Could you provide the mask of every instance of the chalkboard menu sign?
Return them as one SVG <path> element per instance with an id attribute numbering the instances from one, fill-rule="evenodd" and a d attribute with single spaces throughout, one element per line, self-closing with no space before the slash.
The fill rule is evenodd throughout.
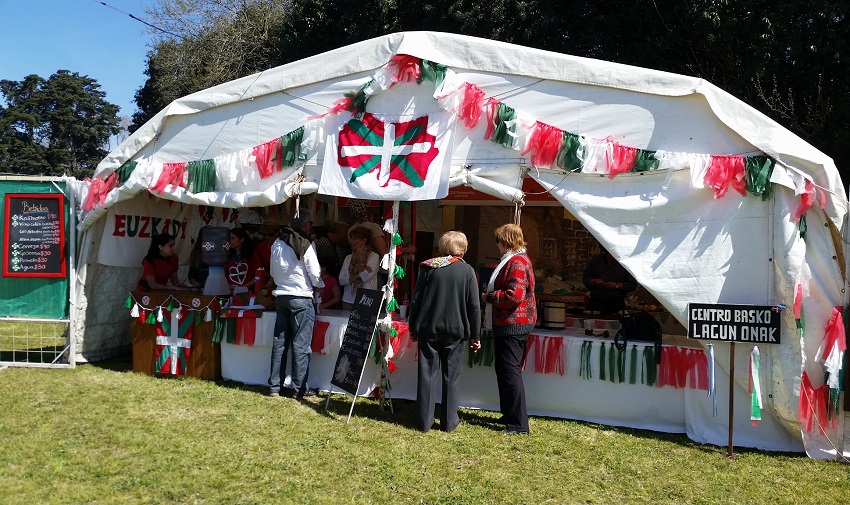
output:
<path id="1" fill-rule="evenodd" d="M 5 205 L 3 247 L 3 277 L 66 277 L 64 202 L 64 194 L 5 194 Z"/>
<path id="2" fill-rule="evenodd" d="M 383 302 L 382 291 L 360 288 L 357 292 L 337 359 L 331 383 L 349 393 L 356 396 L 362 374 Z"/>

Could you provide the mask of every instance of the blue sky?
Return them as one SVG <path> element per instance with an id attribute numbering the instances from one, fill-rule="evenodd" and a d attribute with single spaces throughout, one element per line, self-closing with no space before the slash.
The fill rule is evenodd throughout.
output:
<path id="1" fill-rule="evenodd" d="M 144 84 L 146 77 L 144 73 L 146 56 L 152 36 L 145 25 L 94 0 L 0 0 L 0 79 L 20 81 L 29 74 L 36 74 L 46 79 L 58 70 L 63 69 L 85 75 L 97 81 L 106 95 L 106 100 L 120 107 L 119 115 L 130 117 L 135 110 L 134 92 Z M 144 5 L 154 4 L 156 0 L 103 0 L 106 4 L 146 20 Z"/>

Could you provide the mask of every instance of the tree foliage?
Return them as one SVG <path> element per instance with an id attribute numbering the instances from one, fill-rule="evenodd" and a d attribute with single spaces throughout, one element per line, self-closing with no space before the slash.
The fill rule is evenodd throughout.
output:
<path id="1" fill-rule="evenodd" d="M 701 77 L 745 101 L 833 157 L 841 168 L 850 171 L 850 116 L 850 12 L 847 1 L 821 0 L 802 2 L 791 0 L 636 0 L 628 3 L 609 0 L 579 0 L 559 3 L 549 0 L 439 0 L 423 3 L 376 0 L 161 0 L 154 19 L 179 36 L 162 39 L 149 55 L 148 81 L 136 96 L 139 110 L 133 121 L 137 128 L 173 99 L 222 82 L 394 31 L 422 30 L 455 32 L 560 52 Z"/>
<path id="2" fill-rule="evenodd" d="M 137 91 L 135 96 L 138 112 L 134 114 L 131 130 L 135 130 L 173 100 L 202 89 L 258 72 L 277 65 L 280 44 L 277 38 L 290 1 L 285 0 L 160 0 L 158 4 L 148 9 L 148 15 L 163 31 L 172 34 L 160 38 L 148 55 L 146 74 L 148 78 L 144 86 Z"/>
<path id="3" fill-rule="evenodd" d="M 28 175 L 70 175 L 81 177 L 92 175 L 95 167 L 106 154 L 109 136 L 118 132 L 118 107 L 105 101 L 105 94 L 95 80 L 66 70 L 59 70 L 47 79 L 31 74 L 20 81 L 0 80 L 0 93 L 4 105 L 0 107 L 0 171 Z"/>

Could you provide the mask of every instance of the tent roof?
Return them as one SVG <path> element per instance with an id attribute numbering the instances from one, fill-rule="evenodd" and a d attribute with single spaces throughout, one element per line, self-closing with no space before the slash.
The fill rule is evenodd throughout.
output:
<path id="1" fill-rule="evenodd" d="M 98 178 L 107 175 L 132 158 L 160 162 L 208 159 L 255 146 L 304 125 L 308 116 L 323 113 L 347 92 L 368 81 L 374 71 L 387 64 L 393 55 L 405 54 L 447 65 L 468 81 L 515 108 L 563 130 L 595 138 L 611 137 L 622 144 L 645 149 L 712 154 L 765 154 L 814 181 L 829 193 L 826 212 L 838 224 L 846 211 L 846 194 L 832 159 L 763 114 L 703 79 L 551 52 L 462 35 L 434 32 L 401 32 L 367 40 L 216 86 L 175 100 L 110 153 L 97 167 Z M 464 154 L 493 159 L 492 154 L 472 150 Z"/>

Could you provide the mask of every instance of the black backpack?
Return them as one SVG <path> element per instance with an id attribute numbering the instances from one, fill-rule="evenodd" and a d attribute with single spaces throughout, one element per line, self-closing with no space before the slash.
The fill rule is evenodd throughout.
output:
<path id="1" fill-rule="evenodd" d="M 625 351 L 629 340 L 651 342 L 655 342 L 655 358 L 656 364 L 660 364 L 661 360 L 662 345 L 662 335 L 660 323 L 650 314 L 644 310 L 623 315 L 620 319 L 621 329 L 615 334 L 615 345 L 618 350 Z"/>

